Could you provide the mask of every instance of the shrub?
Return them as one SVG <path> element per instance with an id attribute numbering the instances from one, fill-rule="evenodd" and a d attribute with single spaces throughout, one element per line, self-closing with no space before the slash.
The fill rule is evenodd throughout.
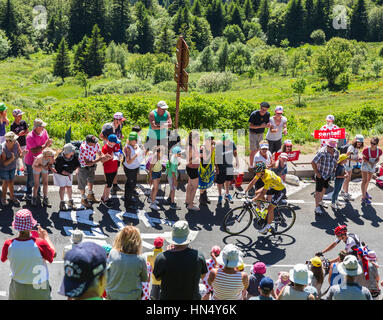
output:
<path id="1" fill-rule="evenodd" d="M 346 91 L 348 89 L 350 82 L 350 77 L 349 73 L 345 72 L 339 76 L 339 86 L 342 91 Z"/>
<path id="2" fill-rule="evenodd" d="M 326 39 L 326 37 L 324 31 L 320 29 L 316 29 L 318 30 L 315 30 L 311 33 L 310 38 L 313 40 L 314 44 L 319 45 L 323 45 L 325 43 Z"/>
<path id="3" fill-rule="evenodd" d="M 177 83 L 173 80 L 174 81 L 164 81 L 157 84 L 156 86 L 159 90 L 167 92 L 175 92 L 177 87 Z M 190 84 L 189 83 L 188 87 L 190 88 Z"/>
<path id="4" fill-rule="evenodd" d="M 41 83 L 50 83 L 56 80 L 57 79 L 52 73 L 48 72 L 45 70 L 38 70 L 33 73 L 31 77 L 35 83 L 43 84 Z"/>
<path id="5" fill-rule="evenodd" d="M 156 84 L 161 82 L 170 80 L 173 78 L 174 72 L 174 65 L 171 63 L 167 62 L 163 62 L 161 63 L 156 65 L 154 69 L 153 79 L 153 83 Z"/>
<path id="6" fill-rule="evenodd" d="M 120 66 L 116 63 L 106 63 L 103 69 L 103 73 L 106 78 L 121 78 L 122 76 L 122 72 Z"/>
<path id="7" fill-rule="evenodd" d="M 201 76 L 197 84 L 197 87 L 201 90 L 211 93 L 212 92 L 225 91 L 230 89 L 233 81 L 235 80 L 235 76 L 232 73 L 228 72 L 216 73 L 218 72 L 212 72 Z"/>
<path id="8" fill-rule="evenodd" d="M 117 94 L 123 94 L 148 91 L 152 89 L 152 86 L 147 82 L 137 79 L 122 79 L 120 80 L 114 80 L 110 82 L 102 84 L 99 84 L 91 88 L 89 92 L 90 95 Z"/>

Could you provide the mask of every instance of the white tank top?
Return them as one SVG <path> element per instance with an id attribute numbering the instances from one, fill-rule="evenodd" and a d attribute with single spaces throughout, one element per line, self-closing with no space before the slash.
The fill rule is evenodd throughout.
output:
<path id="1" fill-rule="evenodd" d="M 127 161 L 126 156 L 123 164 L 126 168 L 131 169 L 136 169 L 140 166 L 140 162 L 138 161 L 138 157 L 134 159 L 132 163 L 128 164 Z M 134 148 L 128 144 L 127 147 L 129 147 L 131 151 L 131 158 L 134 157 L 134 156 L 136 153 Z"/>

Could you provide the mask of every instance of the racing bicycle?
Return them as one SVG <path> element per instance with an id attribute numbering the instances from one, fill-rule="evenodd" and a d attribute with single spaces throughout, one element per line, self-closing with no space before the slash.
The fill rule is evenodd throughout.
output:
<path id="1" fill-rule="evenodd" d="M 270 202 L 263 200 L 256 200 L 255 202 L 246 195 L 242 206 L 231 209 L 224 217 L 223 222 L 223 230 L 232 235 L 237 235 L 242 233 L 247 230 L 253 221 L 256 228 L 259 229 L 263 228 L 266 224 L 268 208 Z M 294 225 L 296 218 L 296 214 L 293 208 L 290 204 L 278 204 L 274 209 L 274 219 L 271 225 L 271 232 L 273 235 L 285 233 Z M 234 195 L 238 198 L 243 198 L 242 194 L 235 192 Z"/>

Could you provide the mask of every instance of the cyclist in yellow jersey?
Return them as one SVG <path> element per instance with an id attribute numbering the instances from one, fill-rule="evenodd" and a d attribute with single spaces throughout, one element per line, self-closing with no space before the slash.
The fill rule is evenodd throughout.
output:
<path id="1" fill-rule="evenodd" d="M 263 200 L 266 194 L 267 195 L 267 199 L 270 203 L 269 208 L 268 206 L 267 222 L 266 226 L 258 231 L 262 234 L 266 235 L 271 228 L 271 224 L 274 218 L 274 209 L 283 198 L 286 194 L 286 189 L 280 177 L 270 170 L 266 169 L 266 166 L 264 162 L 257 162 L 254 167 L 255 176 L 249 184 L 244 192 L 247 193 L 260 178 L 264 182 L 264 186 L 256 191 L 256 195 L 253 201 L 259 200 Z"/>

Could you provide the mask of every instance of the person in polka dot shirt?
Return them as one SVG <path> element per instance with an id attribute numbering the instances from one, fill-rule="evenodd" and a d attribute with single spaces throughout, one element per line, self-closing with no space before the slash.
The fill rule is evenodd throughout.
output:
<path id="1" fill-rule="evenodd" d="M 207 280 L 212 269 L 217 267 L 221 269 L 223 268 L 223 266 L 218 264 L 216 260 L 216 257 L 218 257 L 221 251 L 220 247 L 218 246 L 213 246 L 211 249 L 211 258 L 206 260 L 206 264 L 207 266 L 208 272 L 202 281 L 206 288 L 206 292 L 205 296 L 202 297 L 202 300 L 209 300 L 211 295 L 213 291 L 213 288 L 208 284 Z"/>

